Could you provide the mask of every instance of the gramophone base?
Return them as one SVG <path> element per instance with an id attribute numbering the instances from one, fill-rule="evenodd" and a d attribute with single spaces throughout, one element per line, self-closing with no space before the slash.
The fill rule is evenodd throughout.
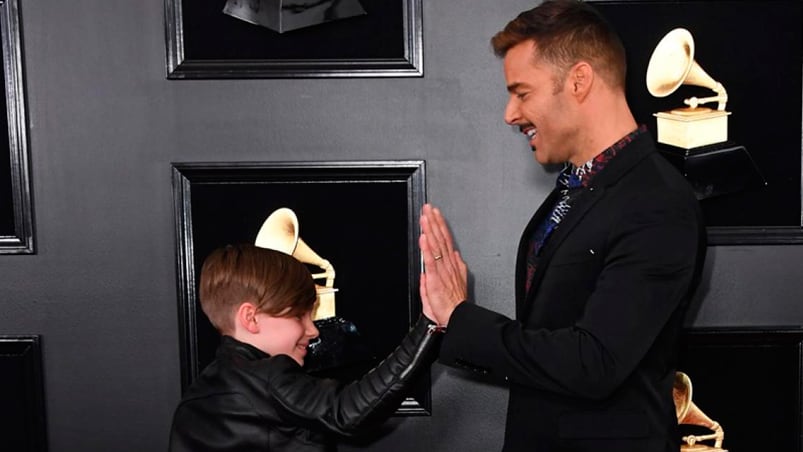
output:
<path id="1" fill-rule="evenodd" d="M 739 192 L 747 189 L 766 186 L 766 182 L 760 171 L 745 147 L 729 142 L 691 149 L 684 149 L 672 146 L 658 145 L 659 152 L 677 168 L 691 184 L 698 200 Z"/>
<path id="2" fill-rule="evenodd" d="M 701 444 L 696 444 L 692 446 L 686 444 L 682 444 L 680 450 L 682 452 L 728 452 L 726 449 L 718 448 Z"/>
<path id="3" fill-rule="evenodd" d="M 336 313 L 334 293 L 319 293 L 318 302 L 313 313 L 313 320 L 321 320 L 333 317 L 335 317 Z"/>
<path id="4" fill-rule="evenodd" d="M 654 114 L 657 119 L 657 142 L 686 149 L 690 149 L 727 141 L 728 119 L 730 112 L 714 110 L 695 114 L 678 114 L 671 112 L 659 112 Z"/>

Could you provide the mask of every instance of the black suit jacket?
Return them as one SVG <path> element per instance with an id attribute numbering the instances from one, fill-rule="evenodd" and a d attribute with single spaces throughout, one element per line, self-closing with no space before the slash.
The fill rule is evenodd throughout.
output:
<path id="1" fill-rule="evenodd" d="M 552 192 L 530 221 L 523 234 L 519 248 L 516 273 L 516 321 L 470 303 L 461 303 L 452 315 L 441 351 L 441 362 L 471 369 L 507 381 L 510 387 L 504 451 L 593 451 L 642 452 L 678 450 L 677 423 L 672 396 L 678 338 L 687 303 L 699 279 L 705 254 L 705 234 L 698 203 L 685 179 L 657 153 L 651 137 L 645 132 L 619 152 L 592 180 L 543 247 L 530 292 L 525 294 L 526 248 L 533 231 L 550 211 L 560 193 Z"/>

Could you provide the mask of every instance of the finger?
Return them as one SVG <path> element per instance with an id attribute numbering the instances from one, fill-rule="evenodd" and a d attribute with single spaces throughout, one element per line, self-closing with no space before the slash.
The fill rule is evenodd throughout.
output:
<path id="1" fill-rule="evenodd" d="M 426 224 L 426 230 L 428 234 L 428 244 L 434 255 L 434 259 L 445 274 L 443 278 L 454 279 L 459 270 L 458 264 L 455 259 L 451 236 L 445 223 L 445 219 L 440 214 L 437 208 L 431 208 L 424 220 Z"/>
<path id="2" fill-rule="evenodd" d="M 419 238 L 419 245 L 424 263 L 424 271 L 426 274 L 425 282 L 428 296 L 436 294 L 441 294 L 445 290 L 450 290 L 451 281 L 455 280 L 455 271 L 454 266 L 451 262 L 447 263 L 443 261 L 450 261 L 452 256 L 442 256 L 442 259 L 436 259 L 431 249 L 432 245 L 427 234 L 422 233 Z"/>
<path id="3" fill-rule="evenodd" d="M 462 259 L 458 251 L 454 251 L 455 257 L 457 263 L 457 267 L 460 277 L 461 285 L 465 291 L 464 296 L 467 297 L 467 283 L 468 279 L 467 276 L 468 272 L 466 263 Z"/>
<path id="4" fill-rule="evenodd" d="M 430 243 L 437 244 L 437 237 L 440 233 L 440 228 L 436 223 L 438 219 L 434 212 L 433 206 L 429 204 L 425 204 L 422 212 L 421 221 L 422 231 L 431 237 L 434 241 L 430 239 Z M 433 248 L 433 252 L 439 249 Z"/>
<path id="5" fill-rule="evenodd" d="M 460 251 L 455 251 L 454 253 L 458 266 L 458 268 L 464 280 L 467 280 L 467 266 L 465 262 L 462 258 L 459 252 Z"/>
<path id="6" fill-rule="evenodd" d="M 444 253 L 448 253 L 448 244 L 444 235 L 444 227 L 443 222 L 444 220 L 442 216 L 438 214 L 438 209 L 433 207 L 424 215 L 428 222 L 429 232 L 432 238 L 430 242 L 436 244 L 438 250 Z"/>
<path id="7" fill-rule="evenodd" d="M 451 254 L 448 268 L 442 272 L 444 274 L 444 278 L 448 278 L 448 281 L 443 284 L 448 287 L 454 297 L 464 299 L 467 297 L 467 268 L 456 251 Z"/>
<path id="8" fill-rule="evenodd" d="M 441 233 L 445 230 L 448 235 L 442 215 L 437 215 L 437 210 L 430 205 L 425 205 L 420 220 L 422 234 L 419 238 L 419 245 L 425 265 L 425 270 L 428 275 L 426 284 L 430 295 L 447 292 L 465 298 L 466 277 L 467 269 L 459 254 L 454 251 L 446 252 L 444 248 L 448 245 L 447 237 Z M 440 223 L 440 228 L 434 226 L 436 222 Z M 440 241 L 436 238 L 440 229 Z"/>
<path id="9" fill-rule="evenodd" d="M 465 293 L 465 277 L 462 276 L 458 262 L 453 262 L 455 258 L 455 254 L 446 254 L 439 260 L 434 260 L 426 267 L 427 279 L 427 289 L 430 296 L 438 293 L 438 296 L 446 294 L 450 299 L 455 292 L 460 296 L 465 296 L 459 294 Z"/>
<path id="10" fill-rule="evenodd" d="M 447 261 L 451 258 L 450 254 L 444 250 L 445 245 L 436 239 L 436 229 L 432 227 L 432 222 L 430 217 L 422 217 L 421 221 L 422 225 L 422 234 L 426 240 L 425 249 L 431 254 L 432 262 L 425 256 L 425 262 L 428 262 L 430 266 L 437 264 L 443 264 L 445 260 Z"/>
<path id="11" fill-rule="evenodd" d="M 419 238 L 419 247 L 421 251 L 422 258 L 424 263 L 425 271 L 430 271 L 430 269 L 434 268 L 436 264 L 435 255 L 432 249 L 432 245 L 429 239 L 431 235 L 425 232 L 426 228 L 422 228 L 422 232 Z M 426 221 L 423 219 L 422 223 Z"/>
<path id="12" fill-rule="evenodd" d="M 420 279 L 420 293 L 422 304 L 422 313 L 429 319 L 437 323 L 437 318 L 434 314 L 427 291 L 427 279 L 425 274 L 421 272 Z"/>
<path id="13" fill-rule="evenodd" d="M 426 274 L 422 272 L 420 275 L 420 278 L 419 291 L 421 299 L 423 304 L 429 304 L 429 300 L 427 290 L 426 283 L 427 285 L 426 278 Z"/>
<path id="14" fill-rule="evenodd" d="M 428 276 L 427 284 L 430 291 L 437 290 L 448 294 L 448 298 L 456 301 L 465 300 L 467 297 L 467 267 L 460 256 L 458 252 L 454 251 L 448 258 L 444 258 L 442 264 L 436 266 Z"/>
<path id="15" fill-rule="evenodd" d="M 442 251 L 450 253 L 454 250 L 453 239 L 449 230 L 447 222 L 439 208 L 432 208 L 432 217 L 434 221 L 434 232 L 437 236 L 440 243 L 444 245 Z"/>
<path id="16" fill-rule="evenodd" d="M 424 259 L 425 265 L 434 265 L 435 263 L 443 258 L 443 253 L 438 242 L 434 239 L 435 235 L 430 220 L 427 216 L 422 216 L 421 220 L 420 220 L 422 233 L 420 237 L 424 240 L 422 244 L 420 239 L 419 247 L 421 248 Z"/>
<path id="17" fill-rule="evenodd" d="M 427 237 L 427 233 L 424 226 L 425 220 L 423 217 L 421 220 L 422 230 L 419 236 L 418 242 L 421 253 L 421 257 L 424 263 L 425 267 L 430 264 L 432 258 L 429 246 Z"/>

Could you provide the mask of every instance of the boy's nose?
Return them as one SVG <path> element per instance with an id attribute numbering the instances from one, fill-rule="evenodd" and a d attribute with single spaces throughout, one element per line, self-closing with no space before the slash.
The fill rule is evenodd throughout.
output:
<path id="1" fill-rule="evenodd" d="M 311 338 L 315 338 L 319 336 L 319 331 L 312 320 L 310 319 L 309 318 L 306 328 L 306 335 L 310 337 Z"/>

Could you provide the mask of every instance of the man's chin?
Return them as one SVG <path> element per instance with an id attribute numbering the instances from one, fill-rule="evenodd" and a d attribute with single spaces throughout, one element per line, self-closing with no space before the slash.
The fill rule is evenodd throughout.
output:
<path id="1" fill-rule="evenodd" d="M 531 149 L 532 150 L 534 159 L 540 164 L 543 165 L 547 165 L 551 163 L 549 160 L 548 156 L 543 152 L 539 152 L 534 145 Z"/>
<path id="2" fill-rule="evenodd" d="M 539 153 L 533 150 L 533 154 L 536 161 L 549 172 L 559 171 L 564 167 L 564 162 L 556 161 L 551 160 L 548 156 L 543 153 Z"/>

